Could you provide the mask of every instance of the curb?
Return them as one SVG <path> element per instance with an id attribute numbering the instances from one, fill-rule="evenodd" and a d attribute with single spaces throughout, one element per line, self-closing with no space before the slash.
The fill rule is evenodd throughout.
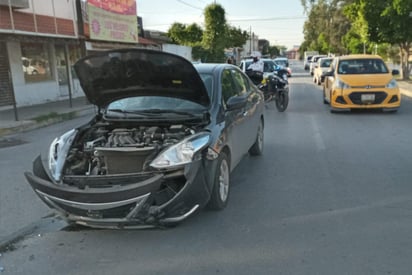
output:
<path id="1" fill-rule="evenodd" d="M 53 213 L 51 213 L 44 217 L 39 220 L 28 225 L 14 232 L 7 236 L 0 239 L 0 253 L 5 253 L 9 251 L 13 251 L 16 247 L 15 248 L 15 244 L 30 235 L 39 234 L 40 237 L 44 232 L 44 228 L 51 230 L 61 230 L 69 225 L 66 223 Z"/>
<path id="2" fill-rule="evenodd" d="M 407 90 L 402 88 L 400 88 L 400 91 L 402 95 L 412 98 L 412 91 Z"/>
<path id="3" fill-rule="evenodd" d="M 73 111 L 62 113 L 56 114 L 56 116 L 52 118 L 43 121 L 29 120 L 25 120 L 17 122 L 17 125 L 1 128 L 0 129 L 0 137 L 15 133 L 19 133 L 36 129 L 44 127 L 64 121 L 70 120 L 81 116 L 90 115 L 94 113 L 94 109 L 95 108 L 91 107 L 86 109 Z"/>

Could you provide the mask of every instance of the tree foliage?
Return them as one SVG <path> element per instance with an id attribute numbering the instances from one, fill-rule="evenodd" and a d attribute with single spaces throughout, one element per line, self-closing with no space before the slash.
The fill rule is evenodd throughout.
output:
<path id="1" fill-rule="evenodd" d="M 308 18 L 304 26 L 304 41 L 301 46 L 302 53 L 305 49 L 324 51 L 328 48 L 329 52 L 340 54 L 365 52 L 368 53 L 378 53 L 384 56 L 390 56 L 394 61 L 393 48 L 389 45 L 397 45 L 399 49 L 399 53 L 403 76 L 404 79 L 408 78 L 412 65 L 408 65 L 409 54 L 412 47 L 412 0 L 301 0 L 302 5 Z"/>
<path id="2" fill-rule="evenodd" d="M 228 25 L 225 16 L 225 10 L 219 4 L 211 4 L 206 7 L 204 11 L 205 19 L 205 29 L 203 30 L 199 25 L 195 24 L 186 25 L 181 23 L 175 23 L 168 29 L 168 35 L 174 43 L 193 47 L 192 48 L 192 55 L 194 59 L 200 59 L 204 62 L 222 62 L 225 60 L 224 49 L 232 47 L 242 47 L 249 38 L 249 36 L 247 32 L 235 27 Z"/>
<path id="3" fill-rule="evenodd" d="M 412 0 L 395 0 L 391 1 L 381 0 L 356 0 L 350 5 L 355 9 L 359 9 L 361 14 L 363 15 L 367 24 L 367 29 L 370 41 L 377 43 L 388 43 L 399 46 L 401 63 L 403 78 L 408 80 L 412 65 L 408 65 L 409 53 L 412 47 Z"/>
<path id="4" fill-rule="evenodd" d="M 226 48 L 227 44 L 226 38 L 228 30 L 225 15 L 225 11 L 221 5 L 215 4 L 211 4 L 206 7 L 204 12 L 205 20 L 205 29 L 203 35 L 202 44 L 205 49 L 209 50 L 208 62 L 221 62 L 224 58 L 224 49 Z"/>
<path id="5" fill-rule="evenodd" d="M 200 26 L 194 23 L 189 25 L 181 24 L 183 23 L 178 23 L 176 22 L 169 28 L 168 33 L 169 38 L 171 38 L 173 43 L 174 43 L 187 46 L 193 46 L 197 45 L 202 38 L 203 32 L 203 31 Z"/>

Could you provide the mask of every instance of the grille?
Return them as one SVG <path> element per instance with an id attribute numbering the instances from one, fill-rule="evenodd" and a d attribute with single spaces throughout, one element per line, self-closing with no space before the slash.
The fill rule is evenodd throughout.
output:
<path id="1" fill-rule="evenodd" d="M 361 98 L 362 94 L 374 94 L 375 96 L 375 100 L 370 104 L 380 104 L 386 99 L 387 95 L 387 93 L 382 91 L 378 92 L 352 92 L 349 96 L 349 97 L 353 104 L 363 105 L 366 104 L 362 102 Z"/>

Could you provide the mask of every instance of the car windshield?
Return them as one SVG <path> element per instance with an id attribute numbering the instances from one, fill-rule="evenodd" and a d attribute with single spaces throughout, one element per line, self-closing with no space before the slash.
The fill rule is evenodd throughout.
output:
<path id="1" fill-rule="evenodd" d="M 282 66 L 286 67 L 287 63 L 287 61 L 285 60 L 274 60 L 275 63 L 281 66 Z"/>
<path id="2" fill-rule="evenodd" d="M 184 100 L 179 98 L 158 96 L 138 96 L 136 97 L 131 97 L 117 100 L 109 104 L 107 111 L 110 112 L 139 113 L 150 112 L 154 110 L 158 113 L 165 112 L 176 112 L 198 113 L 204 110 L 203 106 L 194 102 L 188 100 Z"/>
<path id="3" fill-rule="evenodd" d="M 385 74 L 389 72 L 389 71 L 384 62 L 380 59 L 352 59 L 348 60 L 343 60 L 339 62 L 338 71 L 339 74 Z"/>
<path id="4" fill-rule="evenodd" d="M 263 60 L 264 64 L 264 72 L 272 72 L 276 70 L 277 68 L 277 66 L 275 62 L 270 60 Z M 246 65 L 245 68 L 247 69 L 252 63 L 252 61 L 246 61 L 245 64 Z"/>

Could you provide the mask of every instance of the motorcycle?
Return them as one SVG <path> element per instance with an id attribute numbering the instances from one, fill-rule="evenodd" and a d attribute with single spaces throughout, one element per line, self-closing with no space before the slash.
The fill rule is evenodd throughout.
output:
<path id="1" fill-rule="evenodd" d="M 275 100 L 276 109 L 280 112 L 284 112 L 287 108 L 289 100 L 289 87 L 287 79 L 284 75 L 280 76 L 276 74 L 265 77 L 263 73 L 258 71 L 246 70 L 246 73 L 255 85 L 263 92 L 265 101 L 266 103 Z"/>

